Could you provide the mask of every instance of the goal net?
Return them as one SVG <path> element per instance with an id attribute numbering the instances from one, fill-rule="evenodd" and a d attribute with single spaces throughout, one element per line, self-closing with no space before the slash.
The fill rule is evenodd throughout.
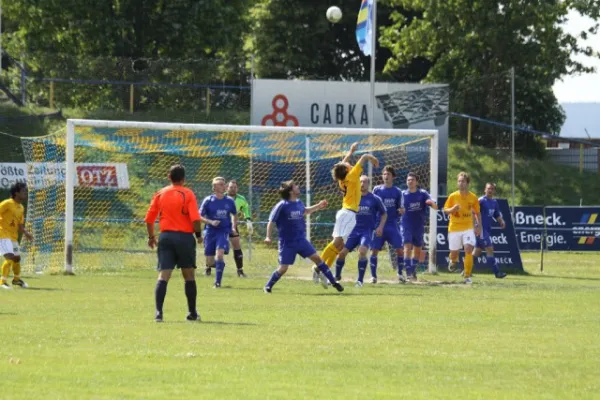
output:
<path id="1" fill-rule="evenodd" d="M 153 194 L 168 183 L 167 176 L 170 165 L 181 163 L 186 167 L 186 185 L 196 193 L 199 202 L 212 192 L 211 179 L 216 176 L 237 180 L 240 194 L 246 197 L 251 207 L 254 231 L 250 237 L 242 224 L 240 228 L 247 270 L 267 268 L 271 270 L 277 263 L 277 250 L 263 245 L 268 216 L 273 206 L 280 200 L 278 189 L 282 181 L 293 179 L 302 187 L 301 199 L 308 206 L 322 199 L 328 200 L 329 208 L 307 218 L 308 236 L 318 251 L 330 240 L 336 212 L 341 206 L 342 195 L 330 172 L 333 165 L 341 160 L 353 142 L 359 142 L 359 149 L 355 157 L 368 152 L 379 158 L 380 166 L 371 170 L 373 186 L 381 183 L 381 168 L 391 164 L 398 172 L 396 185 L 403 187 L 409 170 L 418 174 L 421 186 L 437 198 L 437 131 L 419 130 L 383 130 L 209 125 L 114 121 L 68 120 L 66 134 L 23 139 L 24 152 L 29 168 L 29 196 L 26 224 L 34 236 L 34 242 L 23 242 L 24 268 L 30 271 L 90 270 L 104 271 L 156 267 L 156 253 L 147 247 L 144 217 Z M 430 225 L 426 239 L 435 238 L 436 214 L 431 212 Z M 197 266 L 205 266 L 202 251 L 198 251 Z M 430 269 L 436 268 L 431 250 Z"/>

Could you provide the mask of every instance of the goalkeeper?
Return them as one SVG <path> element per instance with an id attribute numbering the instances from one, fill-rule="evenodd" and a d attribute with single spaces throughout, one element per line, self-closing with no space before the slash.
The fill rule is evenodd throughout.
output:
<path id="1" fill-rule="evenodd" d="M 244 196 L 238 194 L 238 186 L 236 180 L 232 180 L 228 183 L 227 196 L 234 200 L 239 218 L 245 218 L 247 230 L 249 236 L 253 234 L 253 225 L 252 225 L 250 208 L 248 203 Z M 243 270 L 243 252 L 241 247 L 240 234 L 237 226 L 233 226 L 230 234 L 229 235 L 234 254 L 234 260 L 236 264 L 238 277 L 246 278 L 246 276 Z M 205 275 L 210 275 L 212 267 L 210 265 L 206 267 Z"/>

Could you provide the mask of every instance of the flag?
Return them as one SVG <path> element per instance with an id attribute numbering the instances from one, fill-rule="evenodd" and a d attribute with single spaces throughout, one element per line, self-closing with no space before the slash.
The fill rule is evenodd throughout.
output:
<path id="1" fill-rule="evenodd" d="M 360 49 L 365 56 L 370 56 L 372 52 L 371 46 L 373 31 L 373 22 L 372 13 L 374 0 L 362 0 L 357 20 L 356 35 L 357 42 Z"/>

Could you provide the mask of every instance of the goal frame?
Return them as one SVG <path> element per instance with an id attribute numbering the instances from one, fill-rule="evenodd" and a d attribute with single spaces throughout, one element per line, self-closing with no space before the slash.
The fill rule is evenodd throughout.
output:
<path id="1" fill-rule="evenodd" d="M 311 135 L 334 134 L 341 135 L 364 136 L 381 134 L 395 136 L 408 136 L 430 138 L 430 180 L 429 185 L 431 197 L 437 200 L 438 195 L 439 139 L 439 130 L 418 129 L 414 130 L 408 129 L 335 128 L 291 127 L 231 125 L 177 123 L 97 120 L 89 119 L 68 119 L 67 124 L 65 156 L 66 165 L 65 172 L 65 272 L 73 274 L 73 253 L 74 191 L 76 170 L 75 165 L 75 127 L 114 128 L 128 128 L 187 131 L 199 131 L 253 133 L 279 133 L 302 134 L 306 135 L 306 177 L 305 188 L 306 194 L 305 203 L 308 208 L 312 205 L 312 198 L 310 176 L 310 153 Z M 437 241 L 437 212 L 429 212 L 429 249 L 428 272 L 437 273 L 436 261 Z M 306 215 L 307 235 L 310 241 L 311 227 L 310 215 Z M 250 168 L 252 168 L 252 159 L 250 155 Z"/>

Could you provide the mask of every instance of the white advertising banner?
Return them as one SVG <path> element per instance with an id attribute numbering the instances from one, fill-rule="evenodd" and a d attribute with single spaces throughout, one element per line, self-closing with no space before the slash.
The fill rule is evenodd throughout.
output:
<path id="1" fill-rule="evenodd" d="M 8 190 L 14 182 L 21 182 L 28 183 L 33 189 L 39 189 L 60 183 L 65 181 L 66 167 L 64 163 L 0 163 L 0 189 Z M 77 187 L 91 187 L 95 189 L 129 189 L 129 181 L 127 165 L 123 163 L 76 163 L 75 168 L 76 172 L 74 185 Z"/>
<path id="2" fill-rule="evenodd" d="M 279 126 L 369 128 L 370 103 L 369 105 L 370 87 L 369 82 L 346 82 L 254 79 L 252 83 L 252 98 L 251 121 L 252 125 L 274 125 Z M 436 129 L 440 132 L 439 153 L 439 172 L 440 194 L 446 193 L 448 134 L 449 89 L 447 85 L 402 83 L 376 83 L 375 88 L 376 103 L 374 121 L 374 128 L 415 129 Z"/>

